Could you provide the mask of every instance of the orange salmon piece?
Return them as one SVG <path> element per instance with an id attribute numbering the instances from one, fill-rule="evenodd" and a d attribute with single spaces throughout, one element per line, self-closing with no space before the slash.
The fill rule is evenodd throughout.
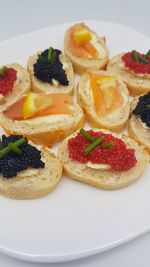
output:
<path id="1" fill-rule="evenodd" d="M 102 90 L 101 86 L 97 82 L 98 79 L 102 77 L 102 76 L 95 74 L 90 71 L 88 71 L 88 73 L 90 77 L 91 84 L 93 96 L 95 108 L 97 113 L 101 116 L 105 116 L 107 114 L 111 113 L 117 109 L 122 105 L 123 101 L 121 93 L 116 81 L 116 87 L 108 87 L 108 89 L 106 89 Z M 111 99 L 108 101 L 112 104 L 108 107 L 108 103 L 107 100 L 110 96 Z"/>
<path id="2" fill-rule="evenodd" d="M 102 91 L 99 86 L 96 81 L 99 76 L 92 73 L 93 72 L 88 71 L 88 73 L 90 77 L 91 86 L 93 95 L 95 108 L 97 113 L 99 113 L 101 115 L 105 114 L 106 110 L 104 99 L 104 97 Z"/>
<path id="3" fill-rule="evenodd" d="M 72 96 L 62 94 L 58 94 L 54 93 L 55 94 L 48 94 L 48 96 L 50 96 L 52 100 L 52 105 L 48 106 L 46 109 L 42 110 L 39 111 L 32 116 L 32 118 L 35 117 L 50 115 L 59 114 L 70 114 L 70 111 L 68 107 L 69 104 L 72 104 L 73 101 Z"/>
<path id="4" fill-rule="evenodd" d="M 68 106 L 70 104 L 72 104 L 73 100 L 72 101 L 72 96 L 61 94 L 57 94 L 53 93 L 55 94 L 48 94 L 47 96 L 52 98 L 53 103 L 45 109 L 39 111 L 30 117 L 29 119 L 32 118 L 42 116 L 44 116 L 56 114 L 70 114 L 71 111 L 70 110 Z M 4 110 L 4 114 L 11 119 L 16 120 L 23 120 L 23 107 L 25 100 L 26 97 L 25 96 L 23 97 L 15 103 L 10 106 L 5 112 Z"/>
<path id="5" fill-rule="evenodd" d="M 82 46 L 88 51 L 88 53 L 93 57 L 91 58 L 98 59 L 99 57 L 99 55 L 95 47 L 89 42 L 87 42 L 87 43 Z"/>
<path id="6" fill-rule="evenodd" d="M 23 97 L 13 104 L 7 108 L 8 109 L 3 112 L 4 114 L 5 115 L 11 119 L 18 120 L 22 120 L 23 118 L 23 106 L 26 96 Z"/>
<path id="7" fill-rule="evenodd" d="M 73 54 L 74 55 L 78 57 L 87 58 L 89 55 L 88 51 L 82 46 L 78 46 L 75 41 L 74 38 L 74 33 L 75 29 L 73 27 L 69 29 L 68 32 L 68 45 Z"/>

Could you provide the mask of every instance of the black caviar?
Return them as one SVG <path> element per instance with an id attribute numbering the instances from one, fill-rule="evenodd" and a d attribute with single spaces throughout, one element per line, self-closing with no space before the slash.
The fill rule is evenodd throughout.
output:
<path id="1" fill-rule="evenodd" d="M 145 95 L 139 97 L 139 101 L 138 101 L 137 105 L 133 111 L 133 114 L 140 116 L 140 118 L 146 125 L 146 126 L 150 128 L 150 92 Z"/>
<path id="2" fill-rule="evenodd" d="M 29 144 L 27 139 L 26 138 L 26 142 L 19 147 L 21 150 L 21 154 L 19 155 L 13 152 L 10 152 L 1 158 L 0 159 L 0 172 L 3 176 L 4 177 L 8 179 L 16 176 L 18 172 L 25 170 L 29 167 L 36 168 L 44 168 L 45 164 L 41 159 L 41 151 L 37 150 L 37 148 Z M 9 144 L 7 143 L 13 142 L 13 143 L 23 137 L 24 136 L 18 135 L 12 135 L 8 137 L 4 135 L 2 137 L 2 146 L 5 147 Z"/>
<path id="3" fill-rule="evenodd" d="M 51 83 L 53 78 L 54 79 L 57 80 L 59 83 L 65 86 L 67 86 L 69 82 L 68 81 L 67 77 L 64 70 L 63 69 L 63 65 L 60 60 L 59 57 L 61 53 L 61 51 L 60 50 L 51 48 L 53 50 L 53 54 L 56 56 L 52 58 L 54 59 L 52 60 L 51 61 L 48 57 L 49 49 L 44 50 L 38 57 L 37 62 L 33 65 L 34 69 L 34 74 L 36 78 L 43 82 L 46 82 Z"/>

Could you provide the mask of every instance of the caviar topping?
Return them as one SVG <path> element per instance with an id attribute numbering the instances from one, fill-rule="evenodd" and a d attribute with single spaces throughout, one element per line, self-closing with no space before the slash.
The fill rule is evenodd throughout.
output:
<path id="1" fill-rule="evenodd" d="M 83 152 L 83 154 L 87 155 L 90 152 L 97 146 L 101 144 L 102 144 L 105 139 L 103 136 L 102 136 L 97 139 L 95 139 L 91 136 L 83 129 L 81 129 L 80 132 L 85 138 L 91 142 L 93 143 L 89 145 Z M 106 143 L 106 144 L 101 146 L 102 149 L 107 149 L 109 148 L 115 144 L 115 142 L 108 142 L 110 143 Z"/>
<path id="2" fill-rule="evenodd" d="M 8 137 L 7 138 L 4 134 L 2 137 L 1 144 L 1 148 L 0 152 L 4 150 L 5 149 L 9 148 L 9 153 L 7 153 L 1 158 L 0 159 L 0 172 L 3 176 L 4 177 L 8 179 L 16 176 L 18 172 L 25 170 L 29 167 L 36 168 L 44 168 L 45 165 L 43 161 L 42 163 L 41 156 L 41 151 L 37 150 L 37 148 L 29 144 L 27 139 L 20 135 L 12 135 Z M 17 147 L 18 149 L 18 146 L 14 145 L 18 142 L 22 142 L 23 143 L 19 145 L 19 150 L 21 150 L 21 153 L 17 153 L 12 149 L 12 145 L 10 146 L 12 143 L 15 148 Z"/>
<path id="3" fill-rule="evenodd" d="M 139 97 L 139 100 L 134 110 L 133 109 L 133 114 L 140 116 L 140 118 L 146 125 L 146 126 L 150 128 L 150 92 L 147 94 Z"/>
<path id="4" fill-rule="evenodd" d="M 126 148 L 126 144 L 121 139 L 117 138 L 111 134 L 107 134 L 102 132 L 95 132 L 92 130 L 87 131 L 88 136 L 89 134 L 95 140 L 100 138 L 103 137 L 104 139 L 102 144 L 100 144 L 87 154 L 83 153 L 87 147 L 92 143 L 80 133 L 79 133 L 73 138 L 69 139 L 68 143 L 68 147 L 69 157 L 74 160 L 78 161 L 82 163 L 86 163 L 90 162 L 94 164 L 107 164 L 111 166 L 111 168 L 117 171 L 127 171 L 134 167 L 137 161 L 135 156 L 135 152 L 134 149 L 130 149 Z M 105 146 L 106 144 L 110 144 L 110 147 L 105 148 L 101 146 Z"/>
<path id="5" fill-rule="evenodd" d="M 16 82 L 17 76 L 17 71 L 15 69 L 11 68 L 3 67 L 4 68 L 0 68 L 0 94 L 4 95 L 4 96 L 8 94 L 8 93 L 12 91 L 14 84 L 15 80 Z"/>
<path id="6" fill-rule="evenodd" d="M 52 83 L 52 79 L 54 79 L 58 81 L 61 84 L 67 87 L 68 83 L 67 77 L 64 70 L 63 69 L 63 65 L 60 60 L 59 57 L 61 53 L 61 51 L 56 49 L 53 49 L 51 46 L 50 48 L 43 51 L 38 57 L 37 62 L 33 65 L 34 69 L 34 74 L 36 78 L 43 82 L 45 82 Z"/>
<path id="7" fill-rule="evenodd" d="M 8 143 L 8 145 L 4 147 L 3 148 L 3 143 L 1 142 L 0 157 L 1 158 L 2 158 L 10 152 L 13 152 L 17 154 L 21 154 L 22 152 L 20 148 L 19 150 L 19 146 L 25 143 L 26 141 L 26 139 L 24 138 L 20 138 L 20 139 L 13 143 L 12 142 Z"/>
<path id="8" fill-rule="evenodd" d="M 130 52 L 125 53 L 122 57 L 122 59 L 124 62 L 126 67 L 132 70 L 136 73 L 146 74 L 150 74 L 150 50 L 145 54 L 140 53 L 135 50 L 133 50 Z"/>

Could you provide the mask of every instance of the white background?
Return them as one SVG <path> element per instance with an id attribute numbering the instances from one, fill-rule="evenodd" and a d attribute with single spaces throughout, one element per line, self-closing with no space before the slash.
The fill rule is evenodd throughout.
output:
<path id="1" fill-rule="evenodd" d="M 118 23 L 131 27 L 149 36 L 150 36 L 150 1 L 145 0 L 141 1 L 128 0 L 124 1 L 114 0 L 72 0 L 21 0 L 0 0 L 0 40 L 7 39 L 16 35 L 39 29 L 56 24 L 77 20 L 83 20 L 87 19 L 112 21 Z M 82 260 L 69 263 L 57 264 L 45 264 L 29 263 L 18 261 L 0 254 L 0 267 L 48 267 L 74 267 L 78 266 L 85 267 L 110 267 L 114 266 L 117 267 L 142 267 L 140 266 L 149 267 L 150 265 L 150 234 L 147 234 L 129 243 L 99 255 Z M 118 35 L 118 43 L 120 41 Z M 146 204 L 150 206 L 150 203 Z"/>

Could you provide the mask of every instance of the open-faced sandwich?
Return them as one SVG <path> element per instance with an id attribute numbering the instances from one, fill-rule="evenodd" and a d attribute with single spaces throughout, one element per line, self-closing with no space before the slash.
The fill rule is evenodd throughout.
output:
<path id="1" fill-rule="evenodd" d="M 29 94 L 21 98 L 2 113 L 0 115 L 0 121 L 1 125 L 7 133 L 12 134 L 21 134 L 36 143 L 49 146 L 54 142 L 64 138 L 65 137 L 79 128 L 83 126 L 83 112 L 79 105 L 73 102 L 72 96 L 65 94 L 57 94 L 53 93 L 49 94 L 39 94 L 31 92 Z"/>
<path id="2" fill-rule="evenodd" d="M 137 180 L 144 170 L 149 161 L 149 156 L 146 150 L 145 150 L 135 141 L 127 136 L 122 136 L 122 138 L 115 134 L 105 130 L 95 129 L 87 131 L 81 129 L 80 131 L 74 133 L 70 136 L 65 139 L 60 145 L 59 150 L 59 157 L 63 164 L 64 170 L 68 177 L 100 188 L 112 190 L 115 189 L 119 189 L 127 186 Z"/>
<path id="3" fill-rule="evenodd" d="M 150 50 L 145 54 L 140 53 L 135 50 L 133 50 L 130 52 L 122 53 L 113 57 L 109 62 L 107 68 L 107 69 L 113 71 L 117 76 L 118 74 L 126 84 L 129 90 L 130 94 L 134 96 L 144 94 L 150 91 Z"/>
<path id="4" fill-rule="evenodd" d="M 3 65 L 0 69 L 0 112 L 1 112 L 7 108 L 8 106 L 12 104 L 23 95 L 26 93 L 28 93 L 31 88 L 30 76 L 27 70 L 18 64 L 15 63 L 4 66 Z"/>
<path id="5" fill-rule="evenodd" d="M 64 41 L 64 50 L 67 57 L 69 58 L 73 65 L 74 69 L 77 73 L 81 74 L 90 68 L 95 69 L 103 69 L 106 67 L 109 57 L 108 49 L 107 49 L 106 45 L 106 41 L 105 37 L 100 37 L 92 30 L 86 25 L 83 23 L 77 23 L 68 29 L 65 34 Z"/>
<path id="6" fill-rule="evenodd" d="M 150 92 L 145 95 L 143 95 L 139 97 L 135 97 L 131 103 L 131 114 L 132 112 L 131 118 L 129 122 L 129 128 L 128 126 L 129 135 L 136 140 L 145 147 L 148 151 L 150 154 Z"/>
<path id="7" fill-rule="evenodd" d="M 87 119 L 91 126 L 95 127 L 108 129 L 116 132 L 120 132 L 125 126 L 127 120 L 129 116 L 129 109 L 130 111 L 129 102 L 129 94 L 126 85 L 122 81 L 122 80 L 115 75 L 108 71 L 103 71 L 89 70 L 83 74 L 80 78 L 78 85 L 78 101 L 85 113 Z"/>
<path id="8" fill-rule="evenodd" d="M 6 197 L 14 199 L 30 199 L 39 198 L 47 194 L 56 186 L 59 181 L 61 177 L 62 171 L 62 165 L 58 159 L 53 153 L 49 151 L 44 147 L 40 150 L 35 147 L 34 145 L 21 135 L 11 135 L 7 137 L 3 135 L 0 142 L 0 194 Z"/>
<path id="9" fill-rule="evenodd" d="M 73 70 L 71 62 L 68 59 L 60 50 L 51 48 L 38 52 L 28 58 L 27 67 L 30 74 L 31 75 L 32 89 L 34 92 L 43 93 L 59 93 L 72 94 L 73 92 Z"/>

